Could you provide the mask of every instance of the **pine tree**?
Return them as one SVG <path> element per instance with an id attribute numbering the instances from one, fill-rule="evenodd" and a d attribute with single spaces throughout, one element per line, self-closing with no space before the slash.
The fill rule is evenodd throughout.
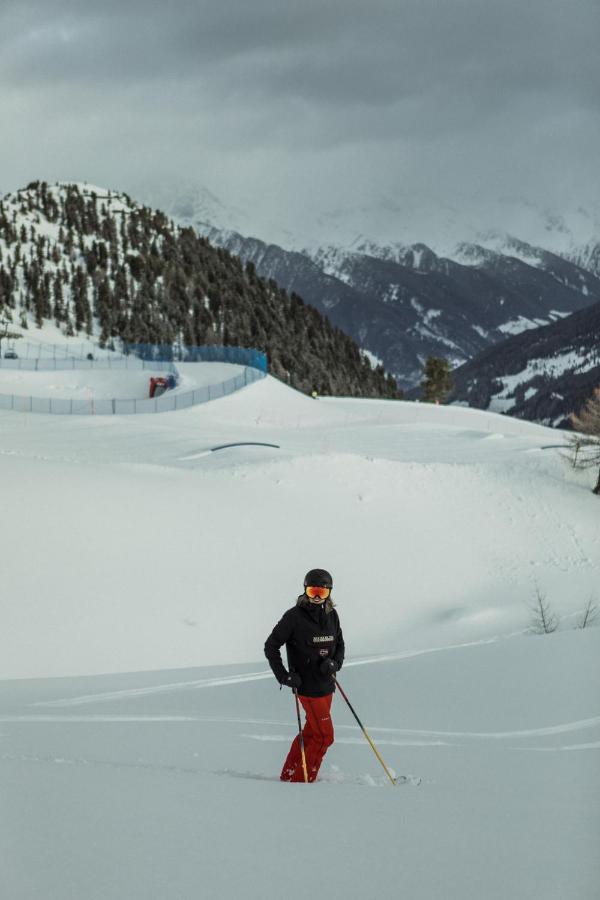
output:
<path id="1" fill-rule="evenodd" d="M 436 403 L 443 403 L 452 389 L 451 367 L 447 359 L 429 356 L 426 361 L 424 373 L 424 379 L 421 383 L 422 392 L 422 397 L 425 402 Z"/>
<path id="2" fill-rule="evenodd" d="M 92 315 L 98 319 L 103 344 L 117 337 L 125 341 L 161 341 L 170 345 L 182 340 L 189 344 L 231 344 L 257 348 L 268 353 L 273 373 L 299 389 L 310 391 L 315 380 L 321 392 L 390 397 L 399 396 L 394 380 L 380 368 L 373 370 L 363 358 L 354 342 L 295 295 L 290 296 L 273 281 L 260 277 L 252 264 L 245 265 L 225 250 L 213 247 L 190 228 L 180 229 L 162 213 L 132 206 L 125 197 L 126 214 L 115 214 L 105 202 L 73 185 L 55 190 L 37 182 L 13 199 L 0 201 L 0 241 L 4 247 L 0 263 L 0 305 L 14 307 L 17 315 L 32 311 L 38 324 L 51 317 L 70 334 L 92 328 Z M 58 239 L 39 234 L 30 223 L 52 221 Z"/>

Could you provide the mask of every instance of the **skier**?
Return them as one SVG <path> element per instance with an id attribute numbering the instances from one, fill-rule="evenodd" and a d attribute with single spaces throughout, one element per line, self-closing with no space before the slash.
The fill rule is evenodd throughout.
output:
<path id="1" fill-rule="evenodd" d="M 314 782 L 327 749 L 335 741 L 330 711 L 335 684 L 333 676 L 343 665 L 345 648 L 340 622 L 331 597 L 332 576 L 324 569 L 313 569 L 308 572 L 304 580 L 304 593 L 299 596 L 295 606 L 287 610 L 266 641 L 264 651 L 278 683 L 291 687 L 298 695 L 306 714 L 306 722 L 302 733 L 309 781 Z M 299 734 L 291 745 L 280 776 L 282 781 L 293 782 L 304 781 Z M 282 644 L 286 645 L 289 673 L 284 667 L 280 651 Z"/>

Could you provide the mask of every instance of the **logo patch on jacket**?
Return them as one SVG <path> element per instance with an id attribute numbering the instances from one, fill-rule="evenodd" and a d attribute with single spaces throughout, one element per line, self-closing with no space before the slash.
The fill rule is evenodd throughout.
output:
<path id="1" fill-rule="evenodd" d="M 329 655 L 329 651 L 326 649 L 320 649 L 319 654 L 321 655 L 319 656 L 325 657 Z"/>
<path id="2" fill-rule="evenodd" d="M 320 643 L 333 642 L 335 638 L 333 637 L 335 636 L 314 636 L 313 639 L 313 643 Z"/>

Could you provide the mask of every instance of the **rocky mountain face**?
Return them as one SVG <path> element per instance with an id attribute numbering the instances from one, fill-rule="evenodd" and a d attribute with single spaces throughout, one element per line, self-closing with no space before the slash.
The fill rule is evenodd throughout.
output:
<path id="1" fill-rule="evenodd" d="M 267 353 L 271 372 L 301 390 L 338 395 L 397 397 L 397 386 L 381 366 L 373 365 L 352 339 L 294 293 L 260 275 L 250 259 L 243 262 L 225 249 L 215 247 L 191 228 L 180 227 L 162 213 L 137 204 L 129 196 L 86 185 L 35 183 L 0 200 L 0 318 L 23 331 L 52 319 L 67 335 L 82 332 L 97 336 L 101 344 L 131 342 L 177 344 L 226 344 L 257 348 Z"/>
<path id="2" fill-rule="evenodd" d="M 384 364 L 403 387 L 410 388 L 419 382 L 427 355 L 446 357 L 456 367 L 515 333 L 556 321 L 600 300 L 600 278 L 570 260 L 512 238 L 505 238 L 501 246 L 497 236 L 488 236 L 488 244 L 459 243 L 451 256 L 441 256 L 425 245 L 376 244 L 371 241 L 358 241 L 352 249 L 326 246 L 295 252 L 198 221 L 193 225 L 208 238 L 245 261 L 251 261 L 259 273 L 303 297 Z"/>
<path id="3" fill-rule="evenodd" d="M 591 241 L 569 253 L 568 258 L 580 267 L 587 270 L 596 276 L 600 278 L 600 242 Z"/>
<path id="4" fill-rule="evenodd" d="M 463 402 L 475 407 L 497 411 L 559 427 L 569 427 L 569 414 L 578 411 L 600 383 L 600 302 L 595 304 L 552 324 L 514 336 L 482 353 L 453 373 L 454 389 L 450 400 Z"/>

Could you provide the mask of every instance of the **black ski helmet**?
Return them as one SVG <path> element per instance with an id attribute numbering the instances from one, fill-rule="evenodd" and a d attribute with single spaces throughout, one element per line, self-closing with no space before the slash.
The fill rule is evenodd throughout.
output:
<path id="1" fill-rule="evenodd" d="M 333 580 L 331 574 L 325 570 L 321 569 L 311 569 L 306 575 L 304 579 L 304 587 L 310 586 L 332 588 L 333 584 Z"/>

